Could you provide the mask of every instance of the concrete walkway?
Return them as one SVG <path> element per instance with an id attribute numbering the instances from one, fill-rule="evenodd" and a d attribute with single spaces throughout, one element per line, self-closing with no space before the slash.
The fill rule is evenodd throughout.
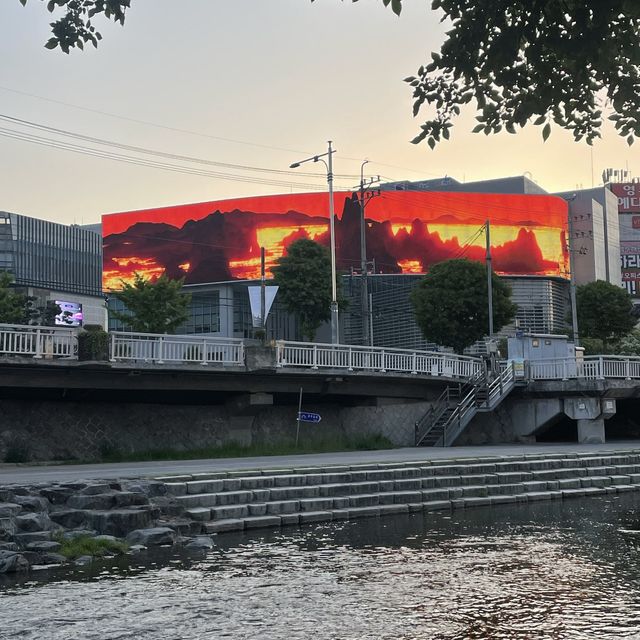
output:
<path id="1" fill-rule="evenodd" d="M 317 466 L 351 465 L 369 463 L 406 462 L 445 459 L 476 458 L 487 456 L 541 455 L 553 453 L 595 453 L 605 451 L 621 451 L 640 450 L 640 440 L 620 441 L 599 445 L 557 444 L 553 443 L 529 445 L 490 445 L 470 447 L 430 448 L 406 448 L 386 450 L 237 458 L 226 458 L 202 460 L 168 461 L 74 465 L 22 465 L 0 464 L 0 485 L 16 483 L 26 484 L 43 482 L 70 481 L 89 479 L 118 479 L 200 473 L 204 472 L 230 470 L 295 468 Z"/>

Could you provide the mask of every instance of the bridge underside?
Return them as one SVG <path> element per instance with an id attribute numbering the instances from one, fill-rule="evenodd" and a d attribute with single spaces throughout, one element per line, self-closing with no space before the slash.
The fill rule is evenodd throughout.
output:
<path id="1" fill-rule="evenodd" d="M 411 401 L 428 401 L 438 396 L 446 385 L 446 380 L 406 374 L 393 375 L 355 372 L 345 375 L 344 371 L 321 370 L 317 371 L 282 369 L 247 371 L 240 368 L 214 368 L 199 365 L 176 367 L 154 365 L 146 367 L 121 364 L 62 362 L 58 360 L 34 364 L 31 359 L 20 363 L 0 363 L 0 394 L 4 397 L 14 397 L 21 392 L 29 394 L 41 394 L 45 397 L 57 397 L 141 402 L 145 401 L 175 403 L 196 401 L 207 404 L 226 403 L 233 395 L 270 394 L 276 399 L 289 400 L 291 396 L 297 396 L 302 386 L 304 394 L 321 399 L 351 403 L 379 398 L 387 398 Z"/>

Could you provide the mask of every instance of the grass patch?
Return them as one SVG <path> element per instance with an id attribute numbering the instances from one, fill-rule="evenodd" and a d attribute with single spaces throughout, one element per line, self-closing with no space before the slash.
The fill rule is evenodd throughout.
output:
<path id="1" fill-rule="evenodd" d="M 68 539 L 60 537 L 56 540 L 62 545 L 59 552 L 67 558 L 73 560 L 83 556 L 101 557 L 106 555 L 121 554 L 126 553 L 129 548 L 128 544 L 124 542 L 101 539 L 97 539 L 86 535 L 83 535 Z"/>
<path id="2" fill-rule="evenodd" d="M 346 451 L 390 449 L 395 447 L 386 437 L 379 435 L 372 435 L 355 438 L 346 438 L 330 439 L 302 442 L 296 447 L 295 443 L 282 443 L 271 445 L 261 444 L 246 446 L 235 443 L 231 443 L 218 447 L 211 447 L 188 450 L 162 449 L 134 452 L 126 452 L 110 450 L 102 453 L 101 462 L 124 462 L 147 461 L 202 459 L 215 458 L 249 457 L 320 453 Z"/>

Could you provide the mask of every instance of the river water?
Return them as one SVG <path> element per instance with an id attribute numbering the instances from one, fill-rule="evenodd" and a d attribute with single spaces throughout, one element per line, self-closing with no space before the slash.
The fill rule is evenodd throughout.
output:
<path id="1" fill-rule="evenodd" d="M 167 549 L 98 562 L 89 567 L 34 572 L 27 579 L 0 582 L 0 639 L 201 640 L 215 639 L 410 640 L 640 639 L 640 531 L 636 537 L 629 530 L 640 530 L 640 498 L 636 493 L 566 501 L 482 508 L 445 514 L 415 514 L 260 532 L 249 537 L 241 534 L 217 535 L 215 548 L 207 552 Z"/>

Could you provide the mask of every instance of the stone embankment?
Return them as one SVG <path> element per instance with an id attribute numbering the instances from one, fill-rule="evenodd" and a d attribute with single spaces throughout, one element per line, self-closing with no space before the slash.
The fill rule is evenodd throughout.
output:
<path id="1" fill-rule="evenodd" d="M 61 538 L 79 536 L 124 538 L 136 551 L 152 545 L 183 544 L 193 547 L 211 548 L 215 533 L 407 513 L 438 511 L 609 494 L 640 490 L 640 449 L 635 451 L 486 457 L 402 463 L 217 472 L 133 481 L 84 482 L 0 487 L 0 572 L 23 571 L 36 564 L 57 564 L 66 560 L 58 554 Z"/>

